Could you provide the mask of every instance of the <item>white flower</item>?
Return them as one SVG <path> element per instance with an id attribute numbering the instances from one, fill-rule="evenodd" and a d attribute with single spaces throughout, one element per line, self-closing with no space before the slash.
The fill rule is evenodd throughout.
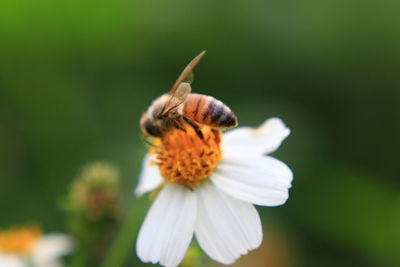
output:
<path id="1" fill-rule="evenodd" d="M 64 234 L 50 234 L 42 235 L 40 230 L 36 227 L 28 227 L 24 228 L 16 228 L 5 231 L 0 231 L 0 267 L 60 267 L 63 265 L 59 258 L 70 253 L 73 246 L 71 238 Z"/>
<path id="2" fill-rule="evenodd" d="M 260 218 L 253 204 L 264 206 L 276 206 L 284 204 L 288 198 L 288 190 L 291 186 L 293 175 L 291 170 L 282 162 L 272 157 L 264 155 L 274 152 L 285 138 L 289 135 L 290 131 L 279 118 L 271 118 L 263 123 L 258 129 L 243 127 L 229 131 L 224 134 L 221 144 L 221 158 L 212 170 L 209 178 L 192 181 L 189 185 L 184 181 L 172 176 L 168 171 L 177 164 L 181 167 L 173 172 L 179 176 L 181 170 L 188 167 L 178 159 L 173 159 L 174 165 L 165 166 L 168 161 L 161 161 L 165 157 L 165 151 L 150 154 L 145 157 L 142 174 L 136 192 L 139 196 L 164 185 L 146 216 L 138 236 L 136 247 L 138 257 L 144 262 L 159 263 L 164 266 L 170 267 L 177 266 L 183 258 L 194 234 L 199 244 L 209 257 L 218 262 L 225 264 L 232 264 L 242 255 L 253 249 L 257 248 L 262 242 L 262 230 Z M 215 155 L 215 152 L 203 152 L 199 155 L 203 158 L 204 153 Z M 206 166 L 212 165 L 214 161 L 208 159 Z M 207 148 L 213 147 L 207 143 Z"/>

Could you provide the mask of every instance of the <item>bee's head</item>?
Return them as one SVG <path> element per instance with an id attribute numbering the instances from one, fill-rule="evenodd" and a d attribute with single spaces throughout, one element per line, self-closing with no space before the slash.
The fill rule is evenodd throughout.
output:
<path id="1" fill-rule="evenodd" d="M 160 127 L 156 126 L 160 123 L 157 123 L 157 121 L 153 121 L 148 115 L 147 113 L 144 113 L 141 118 L 140 123 L 141 130 L 147 135 L 155 137 L 161 137 L 162 133 L 161 132 Z"/>

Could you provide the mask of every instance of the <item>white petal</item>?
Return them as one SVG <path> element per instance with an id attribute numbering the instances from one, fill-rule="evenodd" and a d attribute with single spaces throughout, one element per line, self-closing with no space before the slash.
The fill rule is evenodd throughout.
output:
<path id="1" fill-rule="evenodd" d="M 268 154 L 274 152 L 280 145 L 285 138 L 290 134 L 290 130 L 286 126 L 280 118 L 270 118 L 264 122 L 259 128 L 241 127 L 231 130 L 224 134 L 223 143 L 223 151 L 227 154 Z"/>
<path id="2" fill-rule="evenodd" d="M 63 256 L 72 252 L 73 248 L 73 243 L 72 239 L 68 236 L 64 234 L 59 234 L 53 233 L 55 234 L 48 234 L 38 241 L 38 242 L 32 256 L 32 259 L 36 266 L 62 266 L 61 263 L 57 259 Z"/>
<path id="3" fill-rule="evenodd" d="M 0 253 L 0 267 L 25 267 L 27 264 L 24 259 L 16 254 L 2 253 Z"/>
<path id="4" fill-rule="evenodd" d="M 142 167 L 142 171 L 139 179 L 139 183 L 135 190 L 135 192 L 136 196 L 140 196 L 155 189 L 159 186 L 160 186 L 162 182 L 162 178 L 160 174 L 158 166 L 151 164 L 151 163 L 154 159 L 155 158 L 151 155 L 149 154 L 145 156 Z"/>
<path id="5" fill-rule="evenodd" d="M 160 193 L 152 205 L 140 229 L 136 245 L 137 256 L 144 262 L 159 263 L 164 266 L 171 267 L 177 266 L 183 258 L 193 236 L 195 222 L 197 214 L 197 209 L 195 193 L 192 192 L 180 185 L 167 185 Z"/>
<path id="6" fill-rule="evenodd" d="M 261 222 L 258 213 L 253 205 L 241 201 L 233 198 L 223 193 L 210 183 L 206 182 L 200 187 L 195 189 L 198 200 L 198 217 L 195 230 L 196 237 L 202 249 L 214 260 L 224 264 L 232 264 L 240 255 L 244 255 L 250 250 L 257 248 L 261 244 L 262 238 L 262 233 Z"/>
<path id="7" fill-rule="evenodd" d="M 219 189 L 235 198 L 258 205 L 269 206 L 275 206 L 284 204 L 288 198 L 288 190 L 291 186 L 291 182 L 293 178 L 293 173 L 284 163 L 274 158 L 267 156 L 239 157 L 229 156 L 225 156 L 211 177 L 211 180 Z"/>

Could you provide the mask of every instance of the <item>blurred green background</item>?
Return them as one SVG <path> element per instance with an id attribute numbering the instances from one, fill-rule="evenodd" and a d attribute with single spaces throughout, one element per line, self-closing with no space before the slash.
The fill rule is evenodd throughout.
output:
<path id="1" fill-rule="evenodd" d="M 280 116 L 293 132 L 274 156 L 286 162 L 296 173 L 289 203 L 279 208 L 259 208 L 265 223 L 263 247 L 240 260 L 236 266 L 400 266 L 400 187 L 398 166 L 400 143 L 399 111 L 400 93 L 400 4 L 390 0 L 374 1 L 319 1 L 313 0 L 291 1 L 210 1 L 61 0 L 57 1 L 1 0 L 0 5 L 0 210 L 0 227 L 29 222 L 38 222 L 48 231 L 65 230 L 66 215 L 59 207 L 59 199 L 67 193 L 73 179 L 84 164 L 97 160 L 104 160 L 115 164 L 121 169 L 124 206 L 131 201 L 145 148 L 138 124 L 141 115 L 153 99 L 168 90 L 182 69 L 196 54 L 205 49 L 209 52 L 195 70 L 194 91 L 214 96 L 230 106 L 238 116 L 241 125 L 256 126 L 269 116 Z M 145 198 L 137 206 L 137 228 L 149 204 Z M 139 266 L 132 241 L 132 249 L 126 266 Z"/>

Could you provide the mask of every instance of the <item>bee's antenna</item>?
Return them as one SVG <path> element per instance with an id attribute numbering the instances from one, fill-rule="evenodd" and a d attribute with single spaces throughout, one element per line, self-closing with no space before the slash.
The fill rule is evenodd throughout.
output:
<path id="1" fill-rule="evenodd" d="M 149 141 L 148 140 L 149 136 L 145 135 L 147 136 L 144 136 L 143 141 L 147 144 L 153 147 L 155 147 L 157 146 Z"/>

